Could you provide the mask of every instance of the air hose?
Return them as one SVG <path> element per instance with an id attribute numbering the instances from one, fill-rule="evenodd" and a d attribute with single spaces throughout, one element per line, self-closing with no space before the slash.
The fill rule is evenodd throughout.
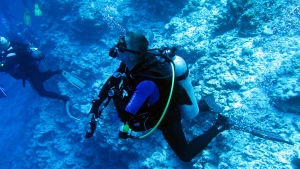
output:
<path id="1" fill-rule="evenodd" d="M 77 118 L 73 116 L 72 116 L 69 110 L 69 100 L 66 104 L 66 111 L 69 117 L 75 120 L 79 121 L 81 120 Z"/>
<path id="2" fill-rule="evenodd" d="M 146 134 L 142 136 L 139 136 L 138 139 L 142 139 L 148 136 L 153 133 L 155 129 L 159 126 L 165 115 L 169 106 L 172 96 L 174 88 L 175 74 L 174 67 L 174 63 L 172 62 L 170 62 L 172 70 L 172 80 L 170 92 L 168 100 L 166 106 L 162 115 L 156 125 Z"/>

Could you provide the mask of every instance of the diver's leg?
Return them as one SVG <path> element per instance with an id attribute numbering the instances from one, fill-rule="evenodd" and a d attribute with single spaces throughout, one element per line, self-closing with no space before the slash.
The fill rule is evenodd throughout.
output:
<path id="1" fill-rule="evenodd" d="M 167 129 L 163 130 L 162 131 L 164 137 L 168 143 L 169 145 L 176 154 L 182 161 L 187 162 L 191 161 L 197 154 L 204 150 L 214 137 L 218 135 L 220 132 L 217 127 L 213 126 L 207 131 L 203 134 L 197 137 L 188 144 L 187 143 L 184 133 L 182 129 L 182 126 L 180 121 L 176 121 L 167 127 Z"/>
<path id="2" fill-rule="evenodd" d="M 68 96 L 60 95 L 54 92 L 48 91 L 45 90 L 43 83 L 39 78 L 33 78 L 29 80 L 29 82 L 32 87 L 39 95 L 39 96 L 44 97 L 55 99 L 61 100 L 66 103 L 69 99 L 69 97 Z"/>
<path id="3" fill-rule="evenodd" d="M 187 157 L 185 151 L 188 145 L 184 134 L 182 128 L 181 121 L 175 121 L 177 122 L 173 122 L 170 124 L 166 125 L 162 128 L 160 128 L 165 139 L 171 148 L 180 159 L 185 162 L 189 162 L 192 158 L 193 157 Z"/>
<path id="4" fill-rule="evenodd" d="M 220 114 L 218 114 L 218 117 L 213 126 L 207 131 L 203 134 L 197 137 L 188 144 L 188 148 L 186 150 L 186 154 L 190 154 L 193 159 L 193 155 L 195 156 L 205 148 L 212 140 L 215 137 L 220 133 L 225 130 L 227 130 L 229 129 L 231 124 L 230 123 L 227 117 L 223 116 Z"/>
<path id="5" fill-rule="evenodd" d="M 40 74 L 39 77 L 40 75 L 40 80 L 43 82 L 53 77 L 54 75 L 61 74 L 63 70 L 61 69 L 60 69 L 53 71 L 49 71 L 40 73 Z"/>
<path id="6" fill-rule="evenodd" d="M 165 139 L 168 143 L 169 145 L 176 154 L 182 161 L 187 162 L 191 161 L 197 154 L 204 150 L 207 146 L 213 139 L 215 137 L 221 132 L 225 130 L 230 128 L 230 126 L 228 118 L 219 114 L 217 119 L 212 127 L 207 131 L 203 134 L 197 137 L 188 144 L 185 136 L 183 131 L 180 117 L 180 113 L 178 109 L 172 109 L 172 113 L 167 113 L 159 128 L 162 132 Z"/>

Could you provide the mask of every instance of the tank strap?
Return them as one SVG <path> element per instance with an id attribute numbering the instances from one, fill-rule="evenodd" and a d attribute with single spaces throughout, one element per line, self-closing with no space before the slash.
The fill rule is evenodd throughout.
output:
<path id="1" fill-rule="evenodd" d="M 177 82 L 178 81 L 184 80 L 188 77 L 189 73 L 189 69 L 187 68 L 186 72 L 179 76 L 178 76 L 175 78 Z"/>

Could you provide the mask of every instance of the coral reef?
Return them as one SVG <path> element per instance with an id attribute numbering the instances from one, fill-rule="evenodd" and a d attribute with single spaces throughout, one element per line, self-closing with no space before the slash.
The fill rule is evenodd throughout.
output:
<path id="1" fill-rule="evenodd" d="M 42 24 L 41 47 L 50 63 L 73 73 L 87 81 L 87 87 L 80 91 L 58 76 L 46 86 L 58 89 L 63 93 L 71 96 L 70 110 L 74 116 L 82 121 L 73 121 L 65 113 L 61 102 L 44 98 L 41 99 L 28 88 L 18 91 L 13 88 L 20 88 L 21 84 L 13 80 L 8 81 L 9 96 L 13 103 L 1 98 L 0 104 L 2 108 L 1 118 L 2 140 L 9 146 L 1 145 L 3 159 L 0 165 L 4 168 L 166 168 L 225 168 L 299 168 L 300 118 L 299 114 L 300 96 L 300 84 L 299 17 L 299 4 L 297 0 L 277 1 L 211 0 L 159 1 L 101 0 L 77 1 L 59 0 L 47 1 L 39 0 L 45 20 Z M 170 148 L 159 131 L 142 140 L 119 140 L 118 135 L 118 123 L 115 119 L 116 113 L 111 102 L 99 120 L 95 136 L 88 140 L 83 137 L 88 127 L 88 114 L 92 100 L 98 93 L 105 81 L 117 67 L 119 62 L 108 57 L 109 48 L 117 43 L 118 36 L 129 30 L 137 31 L 146 35 L 152 47 L 175 46 L 178 54 L 187 61 L 197 100 L 206 95 L 213 94 L 220 105 L 225 108 L 222 114 L 229 116 L 235 125 L 273 132 L 296 144 L 291 145 L 255 137 L 245 132 L 233 130 L 225 131 L 214 139 L 207 148 L 189 163 L 182 163 Z M 182 122 L 188 140 L 194 138 L 209 128 L 216 117 L 213 113 L 199 114 L 195 119 Z"/>

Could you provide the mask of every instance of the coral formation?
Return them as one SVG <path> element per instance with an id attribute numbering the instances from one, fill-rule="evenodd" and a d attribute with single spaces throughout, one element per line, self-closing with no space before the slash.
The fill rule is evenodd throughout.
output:
<path id="1" fill-rule="evenodd" d="M 42 10 L 47 19 L 42 25 L 41 46 L 49 62 L 80 76 L 87 81 L 87 87 L 80 91 L 74 88 L 67 82 L 59 78 L 53 80 L 60 81 L 57 86 L 50 85 L 46 87 L 57 87 L 63 93 L 72 96 L 70 108 L 74 116 L 82 120 L 77 122 L 69 118 L 59 102 L 39 97 L 27 88 L 20 91 L 13 90 L 21 85 L 13 80 L 8 81 L 8 91 L 12 91 L 10 96 L 13 101 L 9 102 L 1 98 L 1 119 L 4 121 L 13 117 L 13 121 L 5 122 L 1 124 L 5 137 L 1 138 L 9 147 L 1 146 L 3 159 L 0 165 L 4 168 L 83 168 L 240 168 L 286 168 L 299 167 L 300 122 L 299 118 L 300 92 L 300 80 L 299 21 L 299 2 L 294 0 L 283 1 L 225 0 L 213 0 L 157 1 L 103 0 L 77 1 L 60 0 L 46 1 L 40 0 Z M 108 56 L 108 49 L 117 43 L 118 36 L 129 30 L 137 31 L 146 35 L 152 48 L 167 46 L 177 46 L 177 54 L 182 56 L 188 64 L 197 99 L 212 93 L 224 109 L 223 114 L 229 116 L 236 125 L 274 132 L 297 144 L 292 145 L 261 139 L 240 131 L 230 130 L 222 133 L 201 153 L 189 163 L 181 162 L 167 144 L 158 130 L 143 140 L 122 140 L 118 138 L 118 123 L 115 119 L 116 113 L 111 103 L 102 115 L 93 139 L 85 140 L 84 135 L 88 127 L 88 114 L 91 100 L 96 97 L 102 85 L 120 63 Z M 194 119 L 182 122 L 189 141 L 209 128 L 215 118 L 215 114 L 200 114 Z M 10 128 L 14 128 L 11 132 L 5 132 Z M 17 97 L 24 94 L 27 98 Z M 19 145 L 16 140 L 25 144 Z M 14 153 L 11 147 L 15 147 Z"/>

